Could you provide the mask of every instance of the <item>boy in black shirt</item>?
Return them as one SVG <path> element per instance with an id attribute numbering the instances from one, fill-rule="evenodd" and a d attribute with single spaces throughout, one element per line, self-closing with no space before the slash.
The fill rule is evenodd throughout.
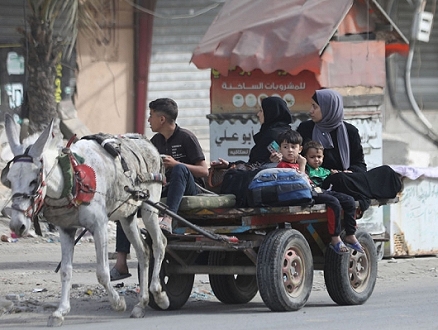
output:
<path id="1" fill-rule="evenodd" d="M 162 155 L 163 163 L 166 169 L 166 178 L 167 184 L 163 189 L 162 197 L 167 197 L 167 206 L 170 211 L 177 213 L 181 200 L 183 196 L 189 196 L 198 194 L 199 192 L 195 182 L 202 183 L 201 178 L 208 176 L 208 167 L 201 147 L 196 137 L 192 132 L 180 127 L 175 123 L 178 115 L 178 106 L 174 100 L 167 98 L 161 98 L 149 103 L 150 113 L 148 120 L 152 131 L 157 133 L 152 137 L 151 141 Z M 131 276 L 128 272 L 127 260 L 127 255 L 130 251 L 130 244 L 123 231 L 119 223 L 117 223 L 116 244 L 117 260 L 115 265 L 110 271 L 111 281 L 118 280 Z M 160 224 L 161 229 L 168 233 L 172 234 L 172 218 L 165 214 Z"/>

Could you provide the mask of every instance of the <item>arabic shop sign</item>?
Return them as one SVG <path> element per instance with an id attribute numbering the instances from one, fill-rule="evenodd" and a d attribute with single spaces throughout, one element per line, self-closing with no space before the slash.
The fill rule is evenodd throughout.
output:
<path id="1" fill-rule="evenodd" d="M 260 129 L 260 124 L 250 120 L 244 123 L 240 120 L 232 121 L 228 120 L 222 121 L 212 121 L 210 124 L 210 156 L 211 160 L 222 158 L 232 161 L 243 160 L 247 160 L 249 156 L 250 151 L 254 144 L 253 137 Z"/>
<path id="2" fill-rule="evenodd" d="M 233 70 L 230 70 L 228 76 L 223 76 L 213 69 L 211 75 L 211 113 L 244 113 L 257 112 L 260 107 L 262 99 L 271 96 L 277 96 L 283 98 L 292 112 L 307 112 L 310 108 L 310 100 L 315 90 L 320 88 L 314 74 L 308 71 L 304 71 L 297 75 L 293 76 L 285 72 L 280 70 L 270 74 L 265 74 L 260 70 L 254 70 L 250 72 L 246 72 L 237 67 Z"/>

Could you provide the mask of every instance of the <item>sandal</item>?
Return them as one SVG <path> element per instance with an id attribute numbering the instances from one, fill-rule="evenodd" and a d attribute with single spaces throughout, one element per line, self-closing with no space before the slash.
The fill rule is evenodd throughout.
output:
<path id="1" fill-rule="evenodd" d="M 172 225 L 168 223 L 165 221 L 161 221 L 159 224 L 159 225 L 161 229 L 164 233 L 165 234 L 167 234 L 172 235 L 173 231 L 172 233 Z"/>
<path id="2" fill-rule="evenodd" d="M 345 242 L 345 245 L 350 248 L 360 253 L 364 253 L 364 251 L 360 243 L 358 241 L 354 243 L 351 243 Z"/>
<path id="3" fill-rule="evenodd" d="M 329 246 L 333 251 L 339 255 L 342 255 L 349 252 L 346 245 L 341 241 L 340 241 L 334 245 L 330 243 Z M 342 250 L 344 248 L 348 251 L 342 251 Z"/>
<path id="4" fill-rule="evenodd" d="M 116 281 L 124 279 L 129 277 L 132 276 L 130 273 L 125 273 L 123 274 L 118 271 L 114 266 L 110 271 L 110 281 Z"/>

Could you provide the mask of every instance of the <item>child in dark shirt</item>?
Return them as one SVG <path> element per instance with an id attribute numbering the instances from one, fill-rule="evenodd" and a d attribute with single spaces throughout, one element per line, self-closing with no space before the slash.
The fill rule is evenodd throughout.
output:
<path id="1" fill-rule="evenodd" d="M 330 246 L 336 253 L 340 254 L 348 252 L 347 247 L 364 254 L 363 249 L 355 235 L 357 223 L 355 219 L 356 211 L 356 207 L 354 198 L 346 194 L 327 190 L 323 191 L 320 187 L 323 181 L 332 173 L 331 170 L 321 167 L 324 156 L 324 149 L 321 143 L 314 141 L 309 141 L 303 146 L 302 154 L 306 160 L 306 172 L 315 188 L 318 193 L 313 197 L 316 203 L 324 204 L 334 212 L 334 223 L 329 218 L 328 222 L 329 233 L 332 236 Z M 340 237 L 341 225 L 341 219 L 342 209 L 344 212 L 344 222 L 346 235 L 343 243 Z"/>

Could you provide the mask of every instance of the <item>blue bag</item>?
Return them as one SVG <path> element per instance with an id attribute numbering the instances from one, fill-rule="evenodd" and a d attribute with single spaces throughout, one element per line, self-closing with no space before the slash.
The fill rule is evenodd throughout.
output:
<path id="1" fill-rule="evenodd" d="M 313 203 L 311 187 L 306 176 L 299 173 L 295 169 L 279 168 L 271 168 L 262 170 L 255 175 L 248 187 L 248 199 L 249 205 L 253 207 L 260 206 L 302 205 L 308 205 Z"/>

